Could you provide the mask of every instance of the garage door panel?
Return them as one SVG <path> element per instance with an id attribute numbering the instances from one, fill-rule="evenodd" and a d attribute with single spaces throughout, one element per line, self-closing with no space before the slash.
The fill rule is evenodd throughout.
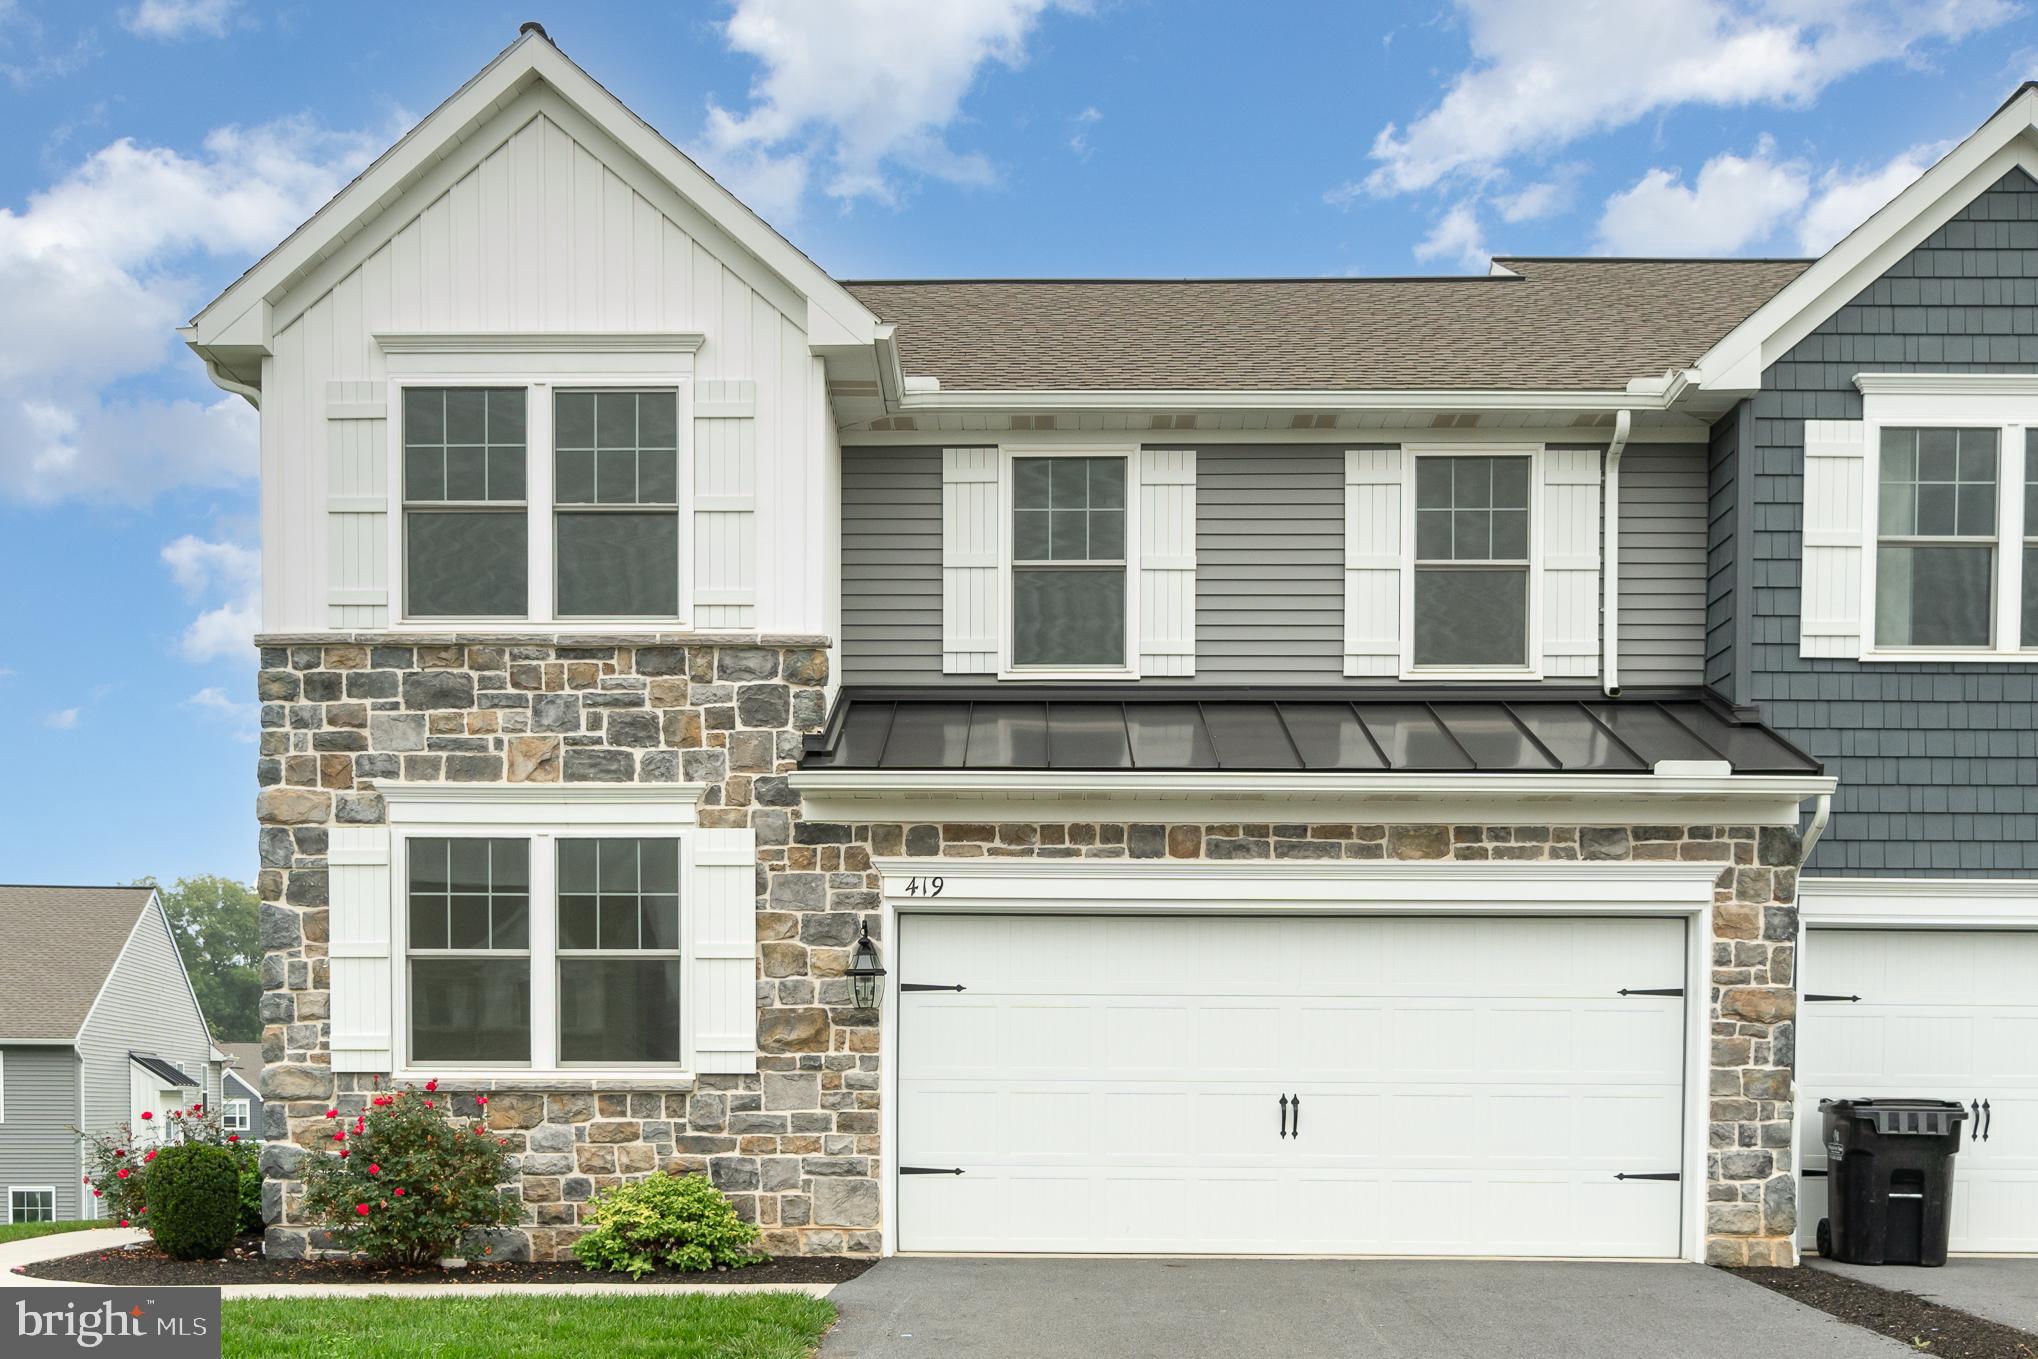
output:
<path id="1" fill-rule="evenodd" d="M 899 1201 L 901 1249 L 1167 1252 L 1674 1255 L 1678 1246 L 1678 1196 L 1605 1196 L 1599 1222 L 1580 1214 L 1588 1183 L 1608 1187 L 1614 1169 L 1674 1169 L 1681 1143 L 1683 1029 L 1678 1001 L 1622 1002 L 1612 993 L 1680 971 L 1684 932 L 1680 922 L 1489 918 L 907 917 L 897 954 L 904 977 L 970 985 L 963 1008 L 949 992 L 902 995 L 899 1142 L 906 1164 L 963 1167 L 964 1176 L 905 1176 Z M 1084 1185 L 1049 1221 L 1026 1195 L 1033 1176 L 1052 1173 L 1054 1186 Z M 1281 1093 L 1301 1095 L 1299 1136 L 1282 1137 Z M 1001 950 L 996 985 L 969 980 L 993 972 L 971 950 Z M 920 1035 L 968 1015 L 966 1037 Z M 1568 1204 L 1537 1228 L 1535 1213 Z M 1596 972 L 1577 966 L 1589 944 Z"/>
<path id="2" fill-rule="evenodd" d="M 1806 1168 L 1825 1169 L 1820 1098 L 1911 1097 L 1990 1102 L 1989 1139 L 1977 1140 L 1969 1123 L 1956 1159 L 1950 1248 L 1968 1252 L 2038 1252 L 2038 932 L 1814 929 L 1804 945 L 1806 990 L 1861 1000 L 1807 1003 L 1801 1024 L 1799 1134 Z M 1827 1208 L 1827 1181 L 1809 1176 L 1802 1184 L 1800 1236 L 1807 1243 Z"/>

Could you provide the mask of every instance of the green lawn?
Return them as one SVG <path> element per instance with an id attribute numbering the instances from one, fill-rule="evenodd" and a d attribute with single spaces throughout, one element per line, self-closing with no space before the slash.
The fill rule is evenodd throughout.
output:
<path id="1" fill-rule="evenodd" d="M 0 1223 L 0 1244 L 4 1244 L 48 1235 L 94 1229 L 103 1229 L 115 1226 L 114 1222 L 79 1220 L 75 1221 Z"/>
<path id="2" fill-rule="evenodd" d="M 223 1359 L 332 1359 L 337 1336 L 348 1359 L 518 1359 L 573 1355 L 620 1359 L 808 1359 L 835 1318 L 834 1305 L 799 1293 L 743 1293 L 738 1294 L 632 1295 L 501 1295 L 489 1297 L 260 1299 L 228 1300 L 222 1307 Z"/>

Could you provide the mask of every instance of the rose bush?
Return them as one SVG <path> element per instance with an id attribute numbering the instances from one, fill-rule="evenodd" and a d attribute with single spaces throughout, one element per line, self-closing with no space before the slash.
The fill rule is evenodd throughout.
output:
<path id="1" fill-rule="evenodd" d="M 521 1218 L 521 1200 L 499 1188 L 509 1175 L 506 1141 L 490 1134 L 481 1122 L 455 1120 L 448 1099 L 433 1097 L 437 1082 L 428 1082 L 422 1092 L 410 1086 L 375 1093 L 364 1111 L 347 1120 L 336 1107 L 327 1111 L 326 1152 L 309 1159 L 305 1172 L 304 1212 L 311 1220 L 330 1229 L 344 1245 L 381 1263 L 419 1265 L 453 1254 L 468 1232 L 514 1224 Z"/>
<path id="2" fill-rule="evenodd" d="M 147 1174 L 164 1148 L 192 1143 L 223 1148 L 233 1156 L 238 1171 L 236 1231 L 250 1233 L 261 1231 L 261 1176 L 256 1145 L 223 1127 L 220 1114 L 197 1104 L 160 1115 L 145 1110 L 141 1116 L 139 1135 L 133 1123 L 124 1121 L 109 1132 L 85 1134 L 89 1172 L 83 1179 L 95 1199 L 99 1217 L 124 1225 L 149 1230 Z"/>

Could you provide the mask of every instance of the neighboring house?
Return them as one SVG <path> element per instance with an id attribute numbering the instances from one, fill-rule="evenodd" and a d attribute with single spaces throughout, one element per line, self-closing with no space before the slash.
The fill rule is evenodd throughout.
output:
<path id="1" fill-rule="evenodd" d="M 427 1076 L 513 1142 L 534 1255 L 564 1252 L 600 1184 L 661 1168 L 707 1172 L 781 1253 L 970 1250 L 1795 1258 L 1801 1169 L 1819 1168 L 1813 1095 L 1897 1088 L 1972 1098 L 1983 1136 L 1964 1150 L 1956 1248 L 2038 1251 L 2032 1027 L 2038 1020 L 2036 568 L 2038 463 L 2023 452 L 2038 419 L 2038 88 L 2021 89 L 1990 123 L 1820 261 L 1497 260 L 1490 278 L 1412 280 L 836 282 L 531 29 L 198 316 L 184 335 L 219 384 L 261 407 L 264 535 L 260 752 L 266 1138 L 321 1146 L 325 1110 Z M 270 1249 L 306 1250 L 310 1224 L 284 1216 Z M 274 1147 L 265 1164 L 286 1183 L 302 1158 Z"/>
<path id="2" fill-rule="evenodd" d="M 263 1062 L 260 1043 L 218 1043 L 216 1050 L 220 1055 L 219 1106 L 223 1129 L 252 1136 L 255 1130 L 255 1115 L 261 1104 L 260 1079 Z"/>
<path id="3" fill-rule="evenodd" d="M 84 1150 L 77 1132 L 99 1134 L 132 1120 L 139 1136 L 174 1109 L 209 1103 L 219 1092 L 207 1027 L 154 888 L 0 885 L 0 1190 L 5 1192 L 5 1221 L 76 1219 L 95 1215 L 89 1190 L 83 1187 Z"/>

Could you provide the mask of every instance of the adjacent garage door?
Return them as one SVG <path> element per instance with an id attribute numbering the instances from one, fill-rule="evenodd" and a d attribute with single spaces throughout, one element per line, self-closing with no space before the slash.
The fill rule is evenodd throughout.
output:
<path id="1" fill-rule="evenodd" d="M 963 988 L 900 993 L 898 1240 L 900 1250 L 1670 1257 L 1679 1253 L 1681 1189 L 1671 1179 L 1616 1180 L 1617 1172 L 1669 1175 L 1681 1166 L 1683 1000 L 1619 995 L 1622 988 L 1678 988 L 1685 969 L 1684 922 L 1661 918 L 904 916 L 895 965 L 904 984 Z"/>
<path id="2" fill-rule="evenodd" d="M 1824 1168 L 1818 1099 L 1877 1095 L 1949 1098 L 1968 1106 L 1987 1101 L 1984 1118 L 1966 1129 L 1956 1165 L 1952 1250 L 1975 1252 L 2038 1252 L 2038 932 L 1816 929 L 1805 945 L 1804 986 L 1809 996 L 1860 997 L 1856 1000 L 1806 1000 L 1800 1035 L 1800 1133 L 1805 1168 Z M 1801 1239 L 1808 1243 L 1826 1204 L 1825 1181 L 1814 1177 L 1803 1181 Z"/>

